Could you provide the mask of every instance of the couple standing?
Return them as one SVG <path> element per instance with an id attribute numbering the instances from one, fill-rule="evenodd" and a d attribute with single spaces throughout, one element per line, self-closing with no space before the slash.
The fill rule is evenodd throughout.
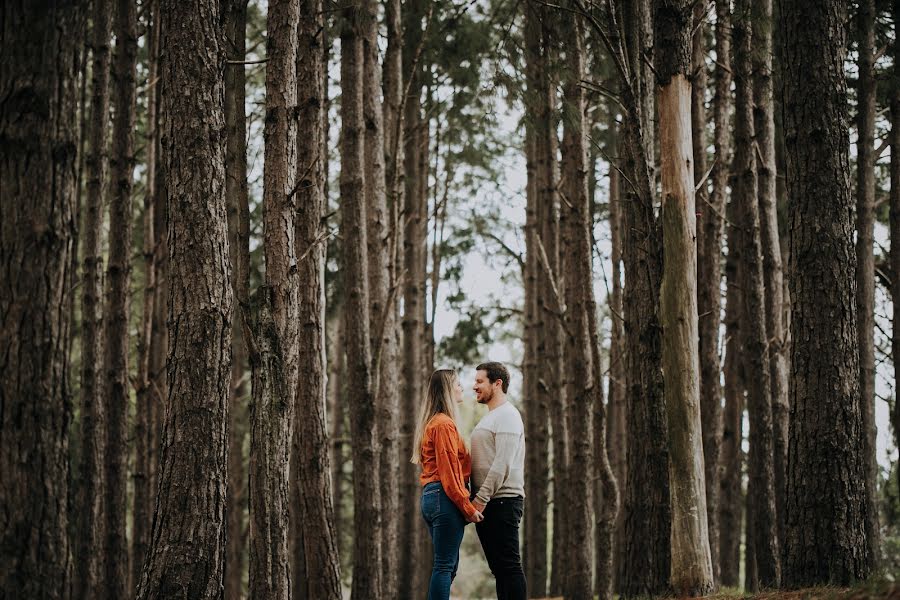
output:
<path id="1" fill-rule="evenodd" d="M 427 600 L 446 600 L 459 563 L 459 550 L 467 522 L 475 523 L 477 533 L 490 569 L 496 580 L 498 600 L 526 599 L 526 582 L 519 554 L 519 524 L 523 516 L 525 443 L 523 422 L 520 413 L 506 398 L 511 376 L 505 366 L 494 361 L 477 365 L 474 389 L 478 403 L 486 405 L 489 411 L 477 425 L 471 436 L 471 455 L 457 428 L 457 406 L 464 398 L 457 372 L 450 370 L 437 370 L 432 374 L 424 401 L 419 410 L 411 462 L 421 465 L 420 482 L 422 486 L 421 512 L 430 530 L 434 551 L 433 567 Z M 466 486 L 471 476 L 471 495 Z"/>

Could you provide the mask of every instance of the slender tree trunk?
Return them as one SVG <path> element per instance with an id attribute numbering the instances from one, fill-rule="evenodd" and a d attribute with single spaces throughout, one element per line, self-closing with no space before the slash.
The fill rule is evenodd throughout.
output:
<path id="1" fill-rule="evenodd" d="M 720 381 L 720 354 L 719 343 L 721 319 L 721 289 L 722 277 L 721 260 L 725 205 L 730 167 L 732 125 L 731 120 L 731 18 L 730 3 L 719 0 L 716 4 L 715 50 L 716 58 L 713 109 L 715 158 L 710 175 L 713 190 L 707 201 L 698 202 L 697 208 L 702 224 L 699 231 L 698 254 L 698 290 L 701 414 L 709 539 L 715 582 L 721 581 L 719 509 L 720 472 L 719 463 L 722 441 L 722 387 Z M 698 161 L 695 171 L 695 181 L 700 170 Z M 697 42 L 695 34 L 695 56 Z"/>
<path id="2" fill-rule="evenodd" d="M 344 449 L 346 390 L 346 355 L 344 347 L 345 338 L 344 334 L 343 309 L 339 304 L 340 315 L 335 326 L 337 330 L 334 336 L 334 342 L 329 362 L 329 382 L 333 381 L 332 390 L 329 395 L 332 399 L 333 410 L 330 415 L 331 466 L 332 495 L 335 520 L 336 544 L 339 556 L 343 556 L 342 548 L 343 540 L 342 536 L 344 524 L 342 505 L 344 496 L 344 477 L 345 453 Z"/>
<path id="3" fill-rule="evenodd" d="M 353 466 L 354 533 L 352 597 L 356 600 L 380 597 L 381 547 L 381 518 L 378 491 L 378 444 L 373 386 L 375 377 L 371 369 L 368 268 L 366 259 L 367 235 L 365 216 L 365 195 L 367 183 L 364 170 L 365 144 L 364 99 L 364 40 L 359 6 L 346 9 L 341 36 L 342 131 L 341 138 L 341 227 L 343 243 L 342 262 L 346 295 L 344 311 L 348 371 L 354 375 L 348 383 L 347 401 L 350 407 Z"/>
<path id="4" fill-rule="evenodd" d="M 777 196 L 777 172 L 775 149 L 775 111 L 773 85 L 772 0 L 762 0 L 751 3 L 753 26 L 754 127 L 756 136 L 757 168 L 763 272 L 765 287 L 766 336 L 768 346 L 773 432 L 776 521 L 779 540 L 784 536 L 784 507 L 788 430 L 788 371 L 786 359 L 786 332 L 783 315 L 785 307 L 783 266 L 778 221 Z"/>
<path id="5" fill-rule="evenodd" d="M 890 257 L 891 269 L 891 291 L 892 301 L 896 304 L 900 296 L 900 85 L 895 84 L 890 95 L 890 113 L 891 121 L 890 142 L 891 146 L 890 159 L 890 195 L 889 222 L 891 241 Z M 892 322 L 892 338 L 891 351 L 895 372 L 895 380 L 900 374 L 900 311 L 895 311 Z M 900 403 L 895 400 L 891 420 L 895 446 L 900 448 Z M 895 41 L 900 35 L 900 5 L 894 3 L 892 7 Z M 900 82 L 900 62 L 895 62 L 894 78 Z M 894 47 L 895 57 L 900 56 L 900 43 Z M 900 492 L 900 477 L 898 477 L 898 492 Z"/>
<path id="6" fill-rule="evenodd" d="M 219 44 L 220 9 L 216 0 L 204 0 L 188 6 L 172 0 L 162 1 L 162 47 L 166 48 L 162 67 L 163 153 L 168 204 L 169 274 L 169 322 L 172 326 L 168 362 L 168 398 L 160 461 L 159 490 L 152 539 L 137 596 L 142 600 L 180 596 L 214 599 L 222 596 L 225 551 L 226 425 L 230 379 L 232 295 L 228 257 L 227 219 L 224 184 L 223 81 L 226 54 Z"/>
<path id="7" fill-rule="evenodd" d="M 91 102 L 88 151 L 86 158 L 86 202 L 83 226 L 83 280 L 81 309 L 82 319 L 81 348 L 81 472 L 80 532 L 76 542 L 76 586 L 74 596 L 84 598 L 102 596 L 100 587 L 105 580 L 102 570 L 105 519 L 103 511 L 104 480 L 105 416 L 101 381 L 103 350 L 103 323 L 101 298 L 103 293 L 103 200 L 106 183 L 109 104 L 110 40 L 112 12 L 109 0 L 94 0 L 91 33 L 92 59 Z"/>
<path id="8" fill-rule="evenodd" d="M 232 365 L 229 401 L 228 440 L 228 473 L 226 507 L 227 537 L 225 572 L 225 600 L 239 600 L 242 596 L 242 585 L 246 564 L 246 549 L 247 475 L 245 468 L 244 444 L 247 433 L 248 412 L 246 406 L 249 396 L 246 367 L 247 354 L 243 330 L 243 315 L 249 292 L 249 214 L 246 223 L 242 217 L 249 204 L 247 169 L 245 98 L 246 75 L 243 64 L 228 64 L 225 71 L 226 173 L 225 183 L 228 217 L 230 260 L 232 271 L 232 289 L 237 303 L 232 325 Z M 229 60 L 244 61 L 246 53 L 247 0 L 230 0 L 226 6 L 225 21 L 226 49 Z"/>
<path id="9" fill-rule="evenodd" d="M 303 376 L 297 388 L 297 411 L 294 443 L 296 447 L 293 486 L 299 507 L 299 530 L 293 535 L 302 541 L 306 581 L 305 593 L 295 585 L 295 598 L 337 600 L 341 598 L 340 567 L 332 496 L 326 420 L 326 397 L 324 265 L 326 252 L 324 215 L 327 205 L 324 189 L 327 173 L 322 140 L 325 134 L 323 114 L 327 106 L 324 100 L 325 73 L 321 66 L 325 59 L 325 50 L 321 35 L 325 22 L 322 0 L 302 0 L 300 9 L 299 50 L 297 57 L 298 98 L 300 107 L 298 127 L 298 217 L 296 223 L 296 253 L 299 258 L 300 311 L 301 337 L 299 368 Z M 302 140 L 314 140 L 319 143 L 304 144 Z"/>
<path id="10" fill-rule="evenodd" d="M 660 294 L 660 320 L 662 327 L 662 362 L 665 375 L 665 395 L 670 449 L 669 472 L 672 512 L 671 545 L 671 584 L 676 593 L 683 595 L 704 595 L 713 590 L 714 584 L 707 523 L 699 393 L 698 319 L 697 312 L 695 182 L 692 162 L 690 56 L 692 21 L 691 3 L 684 1 L 667 5 L 661 2 L 656 5 L 655 25 L 657 89 L 661 148 L 662 218 L 665 266 Z"/>
<path id="11" fill-rule="evenodd" d="M 753 44 L 750 2 L 741 0 L 736 4 L 734 25 L 736 98 L 735 103 L 735 154 L 733 167 L 735 175 L 734 199 L 743 233 L 742 257 L 745 277 L 743 290 L 745 363 L 748 379 L 755 383 L 749 386 L 747 399 L 750 424 L 749 477 L 747 498 L 748 522 L 752 526 L 747 538 L 752 540 L 753 562 L 757 568 L 747 570 L 747 589 L 754 590 L 779 587 L 780 573 L 775 496 L 774 448 L 768 343 L 766 333 L 765 290 L 758 196 L 757 163 L 753 144 L 755 139 L 753 115 L 752 60 Z"/>
<path id="12" fill-rule="evenodd" d="M 68 432 L 72 405 L 66 389 L 70 280 L 74 248 L 77 163 L 77 48 L 83 39 L 81 2 L 48 5 L 21 3 L 5 6 L 0 46 L 5 65 L 0 72 L 0 97 L 6 99 L 0 115 L 0 183 L 4 201 L 0 205 L 0 260 L 4 282 L 0 296 L 0 407 L 0 470 L 3 480 L 0 513 L 0 598 L 68 598 L 72 562 L 68 538 Z"/>
<path id="13" fill-rule="evenodd" d="M 152 394 L 150 366 L 152 329 L 156 298 L 154 209 L 156 198 L 156 172 L 158 140 L 157 117 L 158 97 L 157 90 L 159 46 L 159 4 L 155 1 L 149 5 L 148 48 L 146 161 L 146 180 L 143 203 L 143 235 L 144 292 L 137 350 L 138 365 L 136 410 L 134 433 L 135 455 L 132 540 L 131 549 L 132 559 L 129 590 L 135 589 L 140 579 L 140 574 L 146 554 L 152 525 L 151 499 L 155 493 L 149 486 L 149 447 L 153 442 L 149 436 L 150 426 Z"/>
<path id="14" fill-rule="evenodd" d="M 129 548 L 126 535 L 126 504 L 128 444 L 128 409 L 130 394 L 129 357 L 129 332 L 132 235 L 132 177 L 134 162 L 133 136 L 136 98 L 135 76 L 137 45 L 137 22 L 135 0 L 117 0 L 115 26 L 116 45 L 114 56 L 113 74 L 115 118 L 113 122 L 112 139 L 109 217 L 110 230 L 105 329 L 105 358 L 106 376 L 105 393 L 107 436 L 105 454 L 105 480 L 104 511 L 106 520 L 104 552 L 105 576 L 105 594 L 111 598 L 128 598 L 129 569 L 128 560 Z"/>
<path id="15" fill-rule="evenodd" d="M 743 522 L 742 482 L 743 474 L 743 445 L 744 380 L 741 358 L 743 333 L 740 326 L 743 314 L 740 296 L 740 279 L 738 274 L 740 261 L 740 247 L 737 229 L 734 225 L 734 202 L 729 202 L 728 253 L 725 266 L 727 283 L 725 328 L 726 332 L 724 371 L 724 395 L 725 401 L 720 462 L 721 469 L 719 514 L 720 532 L 719 554 L 721 585 L 731 587 L 739 587 L 741 531 Z"/>
<path id="16" fill-rule="evenodd" d="M 623 260 L 625 268 L 625 288 L 624 293 L 628 396 L 630 400 L 627 414 L 628 456 L 625 490 L 625 545 L 617 576 L 620 593 L 625 597 L 661 594 L 669 590 L 671 553 L 670 543 L 671 513 L 669 497 L 668 442 L 661 360 L 660 324 L 657 310 L 662 272 L 662 244 L 660 226 L 654 214 L 653 197 L 654 183 L 653 74 L 649 66 L 653 61 L 653 21 L 649 1 L 643 0 L 626 6 L 624 28 L 632 78 L 623 92 L 629 105 L 623 126 L 626 155 L 626 173 L 631 181 L 624 219 Z"/>
<path id="17" fill-rule="evenodd" d="M 863 440 L 862 451 L 866 464 L 866 546 L 874 566 L 878 561 L 880 531 L 877 502 L 878 467 L 876 458 L 875 381 L 874 311 L 875 304 L 874 227 L 875 193 L 875 128 L 876 106 L 875 54 L 875 30 L 876 10 L 874 0 L 862 0 L 859 5 L 858 20 L 859 75 L 857 127 L 858 131 L 857 150 L 856 229 L 856 244 L 857 264 L 856 269 L 859 361 L 860 359 L 860 396 L 863 426 Z"/>
<path id="18" fill-rule="evenodd" d="M 791 266 L 792 327 L 790 403 L 792 414 L 789 443 L 784 556 L 784 585 L 791 588 L 820 584 L 843 585 L 869 577 L 874 559 L 865 540 L 868 512 L 866 493 L 865 421 L 860 400 L 855 278 L 856 254 L 853 245 L 853 208 L 850 195 L 845 64 L 847 3 L 833 0 L 811 4 L 787 0 L 782 5 L 783 42 L 780 61 L 784 66 L 784 104 L 788 191 L 791 201 Z"/>
<path id="19" fill-rule="evenodd" d="M 299 6 L 298 0 L 275 0 L 269 4 L 267 23 L 266 105 L 263 215 L 265 268 L 265 285 L 260 290 L 260 311 L 254 338 L 256 348 L 250 352 L 253 371 L 253 391 L 249 479 L 250 533 L 249 591 L 252 598 L 291 599 L 290 555 L 288 541 L 290 459 L 294 420 L 294 400 L 298 383 L 299 309 L 297 259 L 294 238 L 297 165 L 297 45 Z"/>
<path id="20" fill-rule="evenodd" d="M 548 457 L 549 441 L 547 395 L 540 393 L 541 379 L 544 374 L 538 346 L 544 317 L 538 306 L 540 272 L 541 268 L 537 240 L 539 228 L 538 216 L 539 192 L 545 185 L 543 181 L 547 174 L 541 152 L 544 145 L 537 135 L 545 130 L 539 123 L 542 97 L 540 78 L 542 67 L 540 9 L 536 4 L 523 4 L 525 20 L 525 37 L 526 109 L 532 118 L 526 126 L 526 144 L 528 177 L 526 219 L 525 315 L 525 337 L 526 343 L 523 375 L 524 383 L 523 387 L 528 438 L 526 446 L 526 458 L 525 563 L 526 577 L 532 596 L 543 597 L 547 590 L 548 501 L 549 471 Z"/>
<path id="21" fill-rule="evenodd" d="M 593 598 L 592 573 L 592 545 L 591 527 L 593 478 L 585 475 L 593 473 L 592 458 L 594 386 L 602 386 L 602 380 L 595 381 L 593 342 L 590 325 L 590 312 L 596 310 L 593 294 L 591 227 L 592 223 L 587 185 L 586 131 L 584 121 L 585 101 L 581 81 L 584 71 L 583 25 L 574 11 L 561 17 L 564 39 L 571 41 L 566 50 L 566 70 L 563 88 L 563 109 L 566 116 L 563 141 L 561 148 L 563 189 L 561 240 L 566 250 L 561 261 L 564 266 L 565 335 L 563 358 L 571 370 L 566 385 L 568 447 L 571 453 L 572 464 L 578 464 L 582 475 L 567 477 L 566 536 L 570 549 L 564 586 L 566 598 L 589 600 Z"/>

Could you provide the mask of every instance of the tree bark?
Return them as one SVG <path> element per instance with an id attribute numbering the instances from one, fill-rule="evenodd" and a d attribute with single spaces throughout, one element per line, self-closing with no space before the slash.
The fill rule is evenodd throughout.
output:
<path id="1" fill-rule="evenodd" d="M 742 331 L 743 306 L 741 301 L 742 277 L 742 241 L 737 224 L 737 211 L 733 197 L 726 207 L 728 253 L 725 262 L 726 288 L 725 326 L 724 395 L 725 405 L 724 409 L 720 466 L 721 471 L 719 512 L 720 530 L 720 581 L 723 586 L 739 587 L 741 532 L 744 506 L 742 489 L 743 469 L 743 453 L 742 449 L 745 382 L 742 357 L 742 341 L 745 337 Z"/>
<path id="2" fill-rule="evenodd" d="M 786 358 L 786 331 L 784 315 L 785 307 L 783 265 L 778 221 L 777 192 L 777 172 L 775 145 L 775 109 L 773 87 L 773 30 L 772 0 L 763 0 L 751 3 L 753 26 L 754 129 L 756 137 L 758 186 L 763 273 L 765 288 L 766 336 L 768 346 L 773 426 L 776 518 L 779 541 L 784 536 L 784 507 L 788 430 L 788 370 Z"/>
<path id="3" fill-rule="evenodd" d="M 76 229 L 75 216 L 77 164 L 77 51 L 81 42 L 84 6 L 78 2 L 47 5 L 24 3 L 5 6 L 0 48 L 5 63 L 0 73 L 0 97 L 5 99 L 0 118 L 0 187 L 4 196 L 0 208 L 0 261 L 4 282 L 0 296 L 0 441 L 0 470 L 3 474 L 3 490 L 0 494 L 0 596 L 11 598 L 68 598 L 71 569 L 68 535 L 68 431 L 72 407 L 66 386 L 70 281 Z"/>
<path id="4" fill-rule="evenodd" d="M 321 32 L 325 24 L 322 0 L 302 0 L 300 8 L 297 72 L 299 103 L 297 181 L 298 186 L 296 232 L 295 236 L 300 302 L 298 320 L 301 326 L 299 369 L 302 376 L 298 382 L 294 443 L 293 492 L 299 520 L 295 520 L 294 543 L 302 543 L 305 576 L 305 590 L 295 583 L 293 597 L 328 600 L 341 599 L 340 566 L 332 496 L 330 462 L 326 424 L 326 388 L 324 268 L 326 256 L 326 224 L 323 217 L 327 207 L 324 185 L 327 174 L 323 140 L 325 133 L 323 114 L 327 109 L 325 95 L 325 48 Z M 304 144 L 303 140 L 315 140 L 313 144 Z"/>
<path id="5" fill-rule="evenodd" d="M 671 543 L 671 586 L 680 595 L 700 596 L 711 592 L 714 587 L 707 521 L 700 410 L 697 293 L 696 221 L 691 123 L 691 50 L 692 8 L 689 2 L 657 2 L 655 18 L 657 97 L 659 115 L 662 204 L 661 214 L 665 265 L 660 293 L 660 320 L 662 327 L 662 363 L 665 376 L 665 394 L 669 439 L 669 473 L 672 512 Z"/>
<path id="6" fill-rule="evenodd" d="M 891 121 L 890 142 L 891 146 L 890 159 L 890 193 L 889 224 L 891 240 L 890 258 L 891 268 L 891 296 L 894 303 L 900 298 L 900 85 L 895 85 L 890 94 L 890 113 Z M 895 371 L 895 380 L 900 374 L 900 311 L 895 311 L 892 322 L 891 353 Z M 895 446 L 900 448 L 900 402 L 895 401 L 891 419 Z M 894 3 L 892 7 L 895 40 L 900 36 L 900 5 Z M 895 62 L 894 77 L 900 82 L 900 62 Z M 897 51 L 899 45 L 895 47 L 895 57 L 900 55 Z M 898 492 L 900 492 L 900 477 L 898 477 Z"/>
<path id="7" fill-rule="evenodd" d="M 216 0 L 206 0 L 187 6 L 173 0 L 162 1 L 162 47 L 166 48 L 162 68 L 163 152 L 168 210 L 169 321 L 171 329 L 168 363 L 168 399 L 161 451 L 158 498 L 151 543 L 138 592 L 139 600 L 173 597 L 221 598 L 223 583 L 225 546 L 226 424 L 230 380 L 232 300 L 224 187 L 223 84 L 225 53 L 219 43 L 220 9 Z"/>
<path id="8" fill-rule="evenodd" d="M 562 179 L 564 183 L 561 226 L 562 242 L 567 250 L 563 256 L 565 317 L 563 358 L 571 369 L 565 385 L 568 446 L 573 464 L 578 464 L 582 474 L 566 478 L 566 539 L 570 549 L 566 566 L 565 597 L 575 599 L 592 599 L 592 499 L 593 477 L 586 477 L 587 473 L 593 474 L 592 431 L 595 394 L 594 386 L 602 386 L 602 381 L 595 381 L 593 341 L 590 325 L 590 313 L 597 310 L 593 297 L 592 250 L 590 228 L 592 224 L 588 197 L 584 115 L 585 101 L 581 82 L 584 71 L 583 25 L 574 11 L 561 17 L 563 35 L 570 43 L 566 49 L 566 71 L 563 82 L 564 135 L 561 150 Z"/>
<path id="9" fill-rule="evenodd" d="M 660 324 L 657 310 L 662 272 L 662 244 L 660 226 L 654 214 L 654 191 L 653 73 L 649 66 L 653 61 L 653 20 L 649 1 L 630 3 L 624 12 L 625 41 L 632 75 L 623 92 L 629 105 L 623 123 L 626 157 L 625 172 L 631 181 L 624 219 L 623 258 L 625 269 L 625 288 L 624 292 L 628 395 L 630 399 L 627 418 L 628 454 L 625 490 L 625 546 L 617 575 L 619 591 L 625 597 L 662 594 L 669 590 L 671 551 L 670 544 L 671 512 L 669 496 L 668 446 L 661 358 Z"/>
<path id="10" fill-rule="evenodd" d="M 876 455 L 875 392 L 875 344 L 874 339 L 875 317 L 874 213 L 875 207 L 875 145 L 874 141 L 876 112 L 875 45 L 875 30 L 876 10 L 874 0 L 862 0 L 859 5 L 858 20 L 859 75 L 857 129 L 856 250 L 857 257 L 856 276 L 857 291 L 856 304 L 858 319 L 858 341 L 860 368 L 860 397 L 863 425 L 862 453 L 866 464 L 866 538 L 867 550 L 875 565 L 878 561 L 880 531 L 877 502 L 878 465 Z"/>
<path id="11" fill-rule="evenodd" d="M 103 200 L 106 184 L 108 154 L 110 50 L 110 40 L 112 13 L 110 0 L 96 0 L 93 5 L 91 36 L 92 58 L 91 106 L 86 163 L 86 196 L 83 226 L 83 278 L 81 310 L 82 327 L 81 338 L 81 475 L 79 531 L 75 549 L 76 597 L 84 598 L 102 596 L 101 586 L 105 580 L 103 571 L 105 517 L 103 511 L 104 480 L 105 414 L 101 381 L 103 358 L 103 313 L 101 299 L 103 292 Z"/>
<path id="12" fill-rule="evenodd" d="M 784 106 L 788 193 L 791 200 L 791 266 L 792 330 L 790 393 L 791 416 L 788 463 L 784 559 L 784 583 L 789 589 L 820 584 L 843 585 L 869 577 L 873 560 L 865 541 L 867 519 L 865 433 L 859 390 L 855 270 L 856 256 L 853 244 L 853 208 L 850 195 L 845 64 L 847 3 L 841 1 L 807 2 L 785 1 L 782 8 L 783 42 L 780 61 L 784 66 Z"/>
<path id="13" fill-rule="evenodd" d="M 344 312 L 348 372 L 353 373 L 353 379 L 348 381 L 347 401 L 350 407 L 353 468 L 354 532 L 352 597 L 356 600 L 380 597 L 381 545 L 381 520 L 378 488 L 378 444 L 373 386 L 374 378 L 371 368 L 368 265 L 366 259 L 367 235 L 365 216 L 365 195 L 367 183 L 364 169 L 365 147 L 364 92 L 364 44 L 359 7 L 345 9 L 341 38 L 341 83 L 342 91 L 341 174 L 340 178 L 341 198 L 342 266 L 345 286 Z"/>
<path id="14" fill-rule="evenodd" d="M 114 104 L 115 117 L 113 122 L 112 139 L 109 220 L 110 229 L 105 329 L 105 358 L 106 376 L 105 391 L 107 435 L 104 464 L 105 476 L 104 513 L 106 518 L 104 551 L 105 593 L 110 598 L 128 598 L 129 568 L 128 561 L 129 549 L 126 533 L 126 502 L 128 450 L 128 407 L 130 396 L 129 357 L 129 335 L 132 222 L 132 176 L 135 159 L 133 138 L 136 96 L 135 77 L 137 45 L 137 28 L 136 7 L 133 0 L 117 0 L 115 27 L 116 43 L 113 68 Z"/>
<path id="15" fill-rule="evenodd" d="M 733 169 L 735 174 L 734 199 L 742 232 L 742 253 L 744 274 L 743 287 L 745 363 L 748 380 L 755 382 L 747 388 L 748 415 L 750 423 L 749 476 L 747 498 L 748 522 L 752 528 L 748 533 L 748 548 L 752 548 L 754 569 L 747 569 L 747 589 L 754 590 L 779 587 L 780 573 L 775 496 L 774 449 L 768 342 L 766 335 L 765 288 L 758 194 L 757 163 L 753 145 L 755 138 L 753 115 L 752 56 L 754 42 L 750 2 L 739 0 L 735 8 L 734 24 L 736 97 L 735 102 L 735 152 Z"/>
<path id="16" fill-rule="evenodd" d="M 232 364 L 229 403 L 228 436 L 228 475 L 226 505 L 227 541 L 225 571 L 225 599 L 238 600 L 242 597 L 242 584 L 247 562 L 246 538 L 247 500 L 247 479 L 244 450 L 249 415 L 246 404 L 249 399 L 246 368 L 247 354 L 243 330 L 243 314 L 249 293 L 249 197 L 247 177 L 247 153 L 245 103 L 246 74 L 244 64 L 228 64 L 225 72 L 226 172 L 225 187 L 227 200 L 230 260 L 232 271 L 231 285 L 237 303 L 232 325 Z M 226 49 L 229 60 L 244 61 L 246 53 L 247 0 L 229 0 L 225 14 Z"/>
<path id="17" fill-rule="evenodd" d="M 158 103 L 157 91 L 159 47 L 159 3 L 154 1 L 148 5 L 148 61 L 146 157 L 146 179 L 143 203 L 143 240 L 144 290 L 137 353 L 138 363 L 135 424 L 134 431 L 135 457 L 133 509 L 133 524 L 131 546 L 132 557 L 129 590 L 135 589 L 140 579 L 140 574 L 146 554 L 152 525 L 151 499 L 155 497 L 154 491 L 149 486 L 149 466 L 150 446 L 156 442 L 150 438 L 150 426 L 152 395 L 150 368 L 153 320 L 156 300 L 154 205 L 156 198 L 156 174 L 158 139 L 157 117 Z"/>

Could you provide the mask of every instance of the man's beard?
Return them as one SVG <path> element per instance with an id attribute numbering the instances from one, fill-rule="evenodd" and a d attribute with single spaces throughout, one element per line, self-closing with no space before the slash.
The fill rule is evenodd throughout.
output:
<path id="1" fill-rule="evenodd" d="M 489 394 L 483 393 L 482 392 L 481 396 L 476 398 L 477 402 L 480 404 L 485 404 L 489 403 L 492 398 L 493 394 L 492 389 Z"/>

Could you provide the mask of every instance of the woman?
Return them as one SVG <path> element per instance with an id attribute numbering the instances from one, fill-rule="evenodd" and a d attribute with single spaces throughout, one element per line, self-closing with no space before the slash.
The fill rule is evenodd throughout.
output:
<path id="1" fill-rule="evenodd" d="M 462 401 L 462 388 L 455 370 L 435 370 L 431 377 L 426 395 L 418 415 L 411 462 L 421 465 L 420 483 L 423 487 L 421 503 L 421 510 L 432 537 L 434 552 L 433 567 L 427 600 L 449 600 L 450 587 L 459 563 L 459 551 L 466 522 L 480 522 L 483 518 L 470 501 L 466 484 L 471 472 L 471 458 L 456 426 L 457 405 Z"/>

